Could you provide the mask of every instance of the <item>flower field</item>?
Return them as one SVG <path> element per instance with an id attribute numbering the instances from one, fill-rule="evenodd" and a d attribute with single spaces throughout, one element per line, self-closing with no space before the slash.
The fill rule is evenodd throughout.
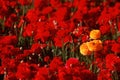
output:
<path id="1" fill-rule="evenodd" d="M 0 0 L 0 80 L 120 80 L 120 0 Z"/>

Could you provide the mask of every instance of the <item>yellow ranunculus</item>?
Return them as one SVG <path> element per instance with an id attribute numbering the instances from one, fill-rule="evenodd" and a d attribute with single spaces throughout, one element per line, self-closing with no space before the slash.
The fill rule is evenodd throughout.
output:
<path id="1" fill-rule="evenodd" d="M 93 39 L 99 39 L 101 37 L 101 33 L 100 30 L 92 30 L 90 33 L 90 38 Z"/>
<path id="2" fill-rule="evenodd" d="M 103 48 L 102 41 L 100 40 L 93 40 L 91 41 L 86 43 L 89 50 L 92 51 L 99 51 Z"/>
<path id="3" fill-rule="evenodd" d="M 84 43 L 80 45 L 80 53 L 83 55 L 90 55 L 91 53 L 91 52 L 88 48 L 87 44 L 85 43 Z"/>

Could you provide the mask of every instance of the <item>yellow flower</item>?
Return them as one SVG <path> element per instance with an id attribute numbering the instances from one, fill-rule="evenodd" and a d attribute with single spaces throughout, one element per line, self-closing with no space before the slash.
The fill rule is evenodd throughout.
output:
<path id="1" fill-rule="evenodd" d="M 100 30 L 92 30 L 90 33 L 90 38 L 93 39 L 99 39 L 101 37 L 101 33 Z"/>
<path id="2" fill-rule="evenodd" d="M 90 55 L 91 53 L 91 52 L 88 48 L 87 44 L 85 43 L 84 43 L 80 45 L 80 53 L 83 55 Z"/>
<path id="3" fill-rule="evenodd" d="M 99 51 L 103 48 L 102 41 L 100 40 L 92 40 L 94 41 L 87 42 L 87 46 L 90 51 Z"/>

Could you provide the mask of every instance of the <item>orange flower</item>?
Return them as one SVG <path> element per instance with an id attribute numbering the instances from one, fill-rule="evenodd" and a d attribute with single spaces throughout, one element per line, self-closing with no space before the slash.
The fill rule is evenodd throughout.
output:
<path id="1" fill-rule="evenodd" d="M 103 48 L 102 43 L 102 41 L 100 40 L 94 40 L 86 43 L 89 50 L 92 51 L 98 51 L 102 49 Z"/>
<path id="2" fill-rule="evenodd" d="M 80 49 L 80 53 L 83 55 L 90 55 L 91 53 L 91 52 L 88 48 L 88 47 L 86 43 L 82 43 L 84 44 L 81 44 Z"/>
<path id="3" fill-rule="evenodd" d="M 90 33 L 90 38 L 93 39 L 99 39 L 101 37 L 101 33 L 100 30 L 92 30 Z"/>

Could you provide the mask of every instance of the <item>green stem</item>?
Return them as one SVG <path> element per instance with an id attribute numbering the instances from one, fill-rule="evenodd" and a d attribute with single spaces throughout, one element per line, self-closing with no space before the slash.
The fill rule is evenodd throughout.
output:
<path id="1" fill-rule="evenodd" d="M 5 30 L 4 23 L 6 19 L 5 16 L 1 22 L 2 24 L 2 31 L 4 31 Z"/>

